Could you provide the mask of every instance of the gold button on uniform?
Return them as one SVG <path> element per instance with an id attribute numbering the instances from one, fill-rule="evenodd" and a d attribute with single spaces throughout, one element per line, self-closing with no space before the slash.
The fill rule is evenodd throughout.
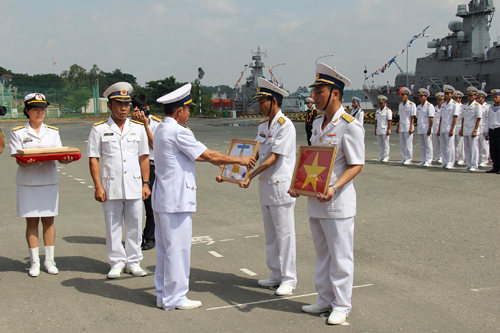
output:
<path id="1" fill-rule="evenodd" d="M 124 171 L 124 174 L 126 174 L 126 171 Z"/>
<path id="2" fill-rule="evenodd" d="M 322 138 L 321 139 L 320 137 L 319 142 L 322 142 Z"/>

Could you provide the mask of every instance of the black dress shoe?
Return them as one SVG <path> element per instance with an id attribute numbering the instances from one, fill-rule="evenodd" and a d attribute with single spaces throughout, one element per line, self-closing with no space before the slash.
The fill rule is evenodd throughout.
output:
<path id="1" fill-rule="evenodd" d="M 142 246 L 142 250 L 149 250 L 154 248 L 155 246 L 155 241 L 151 240 L 149 240 L 145 242 Z"/>
<path id="2" fill-rule="evenodd" d="M 486 173 L 498 173 L 500 170 L 491 169 L 491 170 L 486 171 Z"/>

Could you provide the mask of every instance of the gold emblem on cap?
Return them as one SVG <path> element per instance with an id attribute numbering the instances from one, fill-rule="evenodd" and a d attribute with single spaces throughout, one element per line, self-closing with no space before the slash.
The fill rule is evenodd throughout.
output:
<path id="1" fill-rule="evenodd" d="M 36 100 L 43 100 L 42 96 L 40 94 L 36 94 L 35 97 Z"/>
<path id="2" fill-rule="evenodd" d="M 320 75 L 319 71 L 318 73 L 317 71 L 316 79 L 319 79 Z"/>
<path id="3" fill-rule="evenodd" d="M 262 87 L 258 86 L 258 91 L 257 92 L 259 93 L 261 88 Z"/>
<path id="4" fill-rule="evenodd" d="M 127 95 L 127 90 L 126 89 L 122 89 L 120 92 L 121 95 Z"/>

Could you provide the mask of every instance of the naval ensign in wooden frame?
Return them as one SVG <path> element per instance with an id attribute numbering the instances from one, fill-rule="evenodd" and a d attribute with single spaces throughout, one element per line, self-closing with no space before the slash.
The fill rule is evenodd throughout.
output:
<path id="1" fill-rule="evenodd" d="M 250 156 L 256 159 L 260 142 L 254 140 L 250 140 L 232 139 L 230 145 L 228 149 L 227 155 L 234 156 Z M 221 170 L 220 175 L 224 181 L 232 182 L 237 184 L 248 179 L 250 173 L 247 167 L 236 164 L 225 164 Z"/>
<path id="2" fill-rule="evenodd" d="M 320 194 L 326 195 L 329 185 L 333 169 L 338 148 L 329 146 L 300 146 L 290 188 L 294 190 L 297 194 L 313 197 L 315 197 Z"/>

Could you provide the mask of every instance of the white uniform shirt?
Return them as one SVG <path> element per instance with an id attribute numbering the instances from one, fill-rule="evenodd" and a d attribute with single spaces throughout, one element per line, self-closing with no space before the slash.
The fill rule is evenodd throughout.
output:
<path id="1" fill-rule="evenodd" d="M 290 187 L 291 179 L 293 175 L 296 158 L 296 131 L 293 124 L 280 110 L 273 119 L 269 128 L 269 118 L 259 123 L 258 134 L 255 140 L 260 141 L 258 152 L 260 163 L 264 163 L 272 153 L 278 154 L 278 158 L 274 164 L 259 175 L 259 197 L 261 205 L 279 205 L 289 203 L 296 200 L 287 193 Z"/>
<path id="2" fill-rule="evenodd" d="M 351 116 L 358 120 L 363 126 L 364 122 L 364 110 L 360 108 L 355 108 L 357 109 L 353 109 L 350 114 L 351 114 Z"/>
<path id="3" fill-rule="evenodd" d="M 488 125 L 489 121 L 488 118 L 490 105 L 487 103 L 485 102 L 481 105 L 480 106 L 482 110 L 482 118 L 480 123 L 479 128 L 478 134 L 482 134 L 488 132 L 487 123 Z"/>
<path id="4" fill-rule="evenodd" d="M 208 148 L 203 144 L 196 140 L 191 130 L 184 126 L 177 123 L 174 118 L 166 116 L 156 130 L 153 141 L 155 149 L 155 170 L 156 178 L 153 190 L 153 202 L 152 206 L 154 211 L 167 213 L 196 212 L 196 193 L 195 170 L 195 160 Z"/>
<path id="5" fill-rule="evenodd" d="M 453 119 L 456 115 L 458 119 L 460 104 L 451 99 L 449 103 L 445 102 L 442 105 L 441 112 L 440 117 L 441 115 L 440 133 L 448 133 L 451 129 L 452 123 L 453 125 Z"/>
<path id="6" fill-rule="evenodd" d="M 12 156 L 16 154 L 18 149 L 48 148 L 53 147 L 62 147 L 58 129 L 54 127 L 42 124 L 38 135 L 30 125 L 28 121 L 24 126 L 16 127 L 11 130 L 10 141 L 10 150 Z M 45 161 L 35 163 L 28 167 L 24 168 L 19 166 L 16 175 L 16 185 L 49 185 L 58 183 L 58 177 L 56 165 L 56 161 Z"/>
<path id="7" fill-rule="evenodd" d="M 440 124 L 440 118 L 441 110 L 437 104 L 434 109 L 435 110 L 434 115 L 434 119 L 432 132 L 433 134 L 437 134 Z"/>
<path id="8" fill-rule="evenodd" d="M 106 193 L 106 200 L 123 200 L 142 199 L 142 176 L 139 161 L 140 156 L 149 154 L 148 144 L 146 132 L 142 123 L 131 120 L 127 120 L 124 125 L 122 132 L 110 116 L 107 121 L 95 123 L 90 133 L 87 148 L 87 156 L 90 157 L 100 158 L 102 162 L 101 177 L 101 183 Z"/>
<path id="9" fill-rule="evenodd" d="M 455 133 L 458 134 L 462 126 L 462 122 L 463 114 L 464 105 L 462 103 L 458 103 L 459 105 L 459 113 L 457 117 L 457 121 L 455 129 Z"/>
<path id="10" fill-rule="evenodd" d="M 418 134 L 427 134 L 429 127 L 429 118 L 434 118 L 435 114 L 435 110 L 433 105 L 426 101 L 424 105 L 420 104 L 417 107 L 417 117 L 418 119 L 417 124 L 417 128 Z"/>
<path id="11" fill-rule="evenodd" d="M 495 129 L 500 127 L 500 106 L 496 106 L 494 105 L 490 107 L 488 113 L 488 129 Z"/>
<path id="12" fill-rule="evenodd" d="M 409 132 L 411 123 L 411 116 L 416 116 L 416 104 L 410 101 L 407 101 L 406 105 L 403 105 L 403 102 L 399 103 L 399 112 L 398 110 L 399 118 L 399 132 Z"/>
<path id="13" fill-rule="evenodd" d="M 471 102 L 473 103 L 467 104 L 463 107 L 463 136 L 471 136 L 475 128 L 477 119 L 482 117 L 482 109 L 480 105 L 475 101 Z M 479 127 L 478 130 L 479 132 Z"/>
<path id="14" fill-rule="evenodd" d="M 334 115 L 331 122 L 327 124 L 324 130 L 321 130 L 322 124 L 326 115 L 314 121 L 313 126 L 311 140 L 312 145 L 321 146 L 337 146 L 338 149 L 333 170 L 330 181 L 330 185 L 334 183 L 345 171 L 349 165 L 364 165 L 365 159 L 364 128 L 359 122 L 345 113 L 342 105 Z M 308 197 L 308 210 L 307 214 L 309 217 L 324 218 L 348 218 L 356 215 L 356 194 L 352 180 L 339 188 L 330 201 L 324 203 L 319 201 L 314 197 Z"/>
<path id="15" fill-rule="evenodd" d="M 149 115 L 149 123 L 148 125 L 149 129 L 153 135 L 154 137 L 154 134 L 157 128 L 161 122 L 161 119 L 151 115 Z M 149 151 L 149 157 L 150 161 L 154 161 L 154 149 L 151 149 L 151 148 L 148 143 Z"/>
<path id="16" fill-rule="evenodd" d="M 385 107 L 384 109 L 377 109 L 375 115 L 375 119 L 377 122 L 376 134 L 379 135 L 386 135 L 388 127 L 388 121 L 391 120 L 392 122 L 392 112 L 389 108 Z"/>

